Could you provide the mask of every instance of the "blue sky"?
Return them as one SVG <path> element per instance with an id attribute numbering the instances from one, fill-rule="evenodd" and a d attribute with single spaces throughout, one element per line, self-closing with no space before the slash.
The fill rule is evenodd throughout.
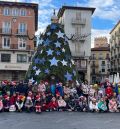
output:
<path id="1" fill-rule="evenodd" d="M 38 3 L 39 5 L 39 20 L 38 24 L 39 26 L 37 34 L 39 34 L 39 32 L 42 32 L 50 22 L 50 19 L 53 12 L 53 9 L 56 9 L 57 12 L 62 5 L 78 6 L 91 7 L 95 7 L 96 9 L 92 17 L 92 43 L 94 38 L 94 37 L 105 36 L 109 37 L 109 33 L 114 26 L 120 19 L 120 0 L 3 0 L 6 1 L 10 1 L 27 2 Z"/>

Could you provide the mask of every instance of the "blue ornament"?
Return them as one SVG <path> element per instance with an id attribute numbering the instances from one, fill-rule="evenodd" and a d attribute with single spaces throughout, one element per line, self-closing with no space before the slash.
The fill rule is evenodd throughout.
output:
<path id="1" fill-rule="evenodd" d="M 67 81 L 71 81 L 72 79 L 72 74 L 69 74 L 68 71 L 66 75 L 63 75 L 66 77 Z"/>
<path id="2" fill-rule="evenodd" d="M 44 40 L 42 39 L 40 39 L 38 43 L 39 44 L 41 44 L 41 46 Z"/>
<path id="3" fill-rule="evenodd" d="M 59 55 L 62 53 L 59 51 L 57 51 L 56 54 Z"/>
<path id="4" fill-rule="evenodd" d="M 36 58 L 35 61 L 36 64 L 38 64 L 40 60 L 39 58 Z"/>
<path id="5" fill-rule="evenodd" d="M 64 33 L 62 33 L 59 29 L 59 32 L 55 34 L 59 35 L 58 36 L 58 38 L 64 38 Z"/>
<path id="6" fill-rule="evenodd" d="M 56 47 L 60 47 L 61 45 L 62 44 L 57 41 L 56 44 L 55 42 Z"/>
<path id="7" fill-rule="evenodd" d="M 45 46 L 49 46 L 49 45 L 51 41 L 48 39 L 47 39 L 43 42 Z"/>
<path id="8" fill-rule="evenodd" d="M 38 68 L 35 66 L 34 65 L 33 70 L 36 70 Z"/>
<path id="9" fill-rule="evenodd" d="M 55 30 L 57 27 L 57 25 L 55 24 L 51 24 L 50 28 L 51 30 Z"/>
<path id="10" fill-rule="evenodd" d="M 49 69 L 45 69 L 45 73 L 48 74 L 49 74 L 50 70 L 49 72 Z"/>
<path id="11" fill-rule="evenodd" d="M 49 49 L 47 52 L 48 55 L 52 55 L 53 51 L 54 50 Z"/>
<path id="12" fill-rule="evenodd" d="M 50 60 L 51 64 L 51 67 L 53 65 L 57 66 L 58 59 L 57 61 L 55 57 L 52 57 L 54 58 Z"/>
<path id="13" fill-rule="evenodd" d="M 42 58 L 39 62 L 41 63 L 39 64 L 44 64 L 45 60 L 45 58 Z"/>

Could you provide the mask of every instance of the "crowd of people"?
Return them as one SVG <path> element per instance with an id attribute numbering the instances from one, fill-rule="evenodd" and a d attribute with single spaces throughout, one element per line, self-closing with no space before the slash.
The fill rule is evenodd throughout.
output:
<path id="1" fill-rule="evenodd" d="M 0 112 L 24 112 L 22 111 L 29 112 L 33 112 L 40 113 L 46 111 L 69 111 L 90 112 L 119 112 L 120 110 L 120 85 L 119 83 L 114 85 L 110 83 L 108 79 L 106 79 L 104 83 L 98 84 L 88 85 L 87 81 L 83 83 L 75 85 L 70 85 L 69 81 L 64 84 L 60 82 L 56 83 L 50 83 L 46 81 L 40 81 L 40 84 L 32 84 L 31 82 L 27 83 L 23 83 L 22 81 L 18 82 L 17 83 L 13 81 L 11 82 L 6 81 L 2 81 L 0 87 Z"/>

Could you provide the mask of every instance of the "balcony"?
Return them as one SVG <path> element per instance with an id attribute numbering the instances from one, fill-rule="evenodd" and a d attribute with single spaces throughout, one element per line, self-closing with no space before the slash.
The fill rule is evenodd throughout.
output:
<path id="1" fill-rule="evenodd" d="M 6 35 L 7 36 L 12 35 L 12 29 L 8 28 L 1 28 L 0 31 L 0 35 Z"/>
<path id="2" fill-rule="evenodd" d="M 86 23 L 86 19 L 84 18 L 80 18 L 82 19 L 72 19 L 71 23 L 72 21 L 72 25 L 85 25 Z"/>
<path id="3" fill-rule="evenodd" d="M 28 30 L 21 29 L 17 29 L 16 35 L 19 36 L 26 36 L 27 38 L 28 34 Z"/>
<path id="4" fill-rule="evenodd" d="M 71 34 L 71 40 L 74 41 L 81 41 L 83 42 L 87 39 L 85 38 L 89 36 L 85 34 L 75 33 L 76 34 Z"/>
<path id="5" fill-rule="evenodd" d="M 96 67 L 97 69 L 98 65 L 99 64 L 91 64 L 91 67 L 94 68 Z"/>
<path id="6" fill-rule="evenodd" d="M 0 50 L 6 51 L 7 50 L 11 51 L 10 50 L 24 51 L 32 51 L 33 50 L 30 45 L 26 45 L 26 47 L 18 47 L 18 44 L 12 44 L 8 47 L 7 48 L 2 46 L 2 44 L 0 44 Z"/>
<path id="7" fill-rule="evenodd" d="M 85 57 L 85 52 L 76 52 L 72 53 L 73 58 L 74 57 L 83 58 Z"/>

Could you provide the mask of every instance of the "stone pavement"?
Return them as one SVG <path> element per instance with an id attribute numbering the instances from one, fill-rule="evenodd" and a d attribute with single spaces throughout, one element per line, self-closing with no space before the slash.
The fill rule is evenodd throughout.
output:
<path id="1" fill-rule="evenodd" d="M 11 113 L 0 113 L 0 129 L 120 129 L 120 113 L 89 113 L 71 112 L 44 112 L 40 114 L 32 113 L 14 113 L 9 112 Z"/>

